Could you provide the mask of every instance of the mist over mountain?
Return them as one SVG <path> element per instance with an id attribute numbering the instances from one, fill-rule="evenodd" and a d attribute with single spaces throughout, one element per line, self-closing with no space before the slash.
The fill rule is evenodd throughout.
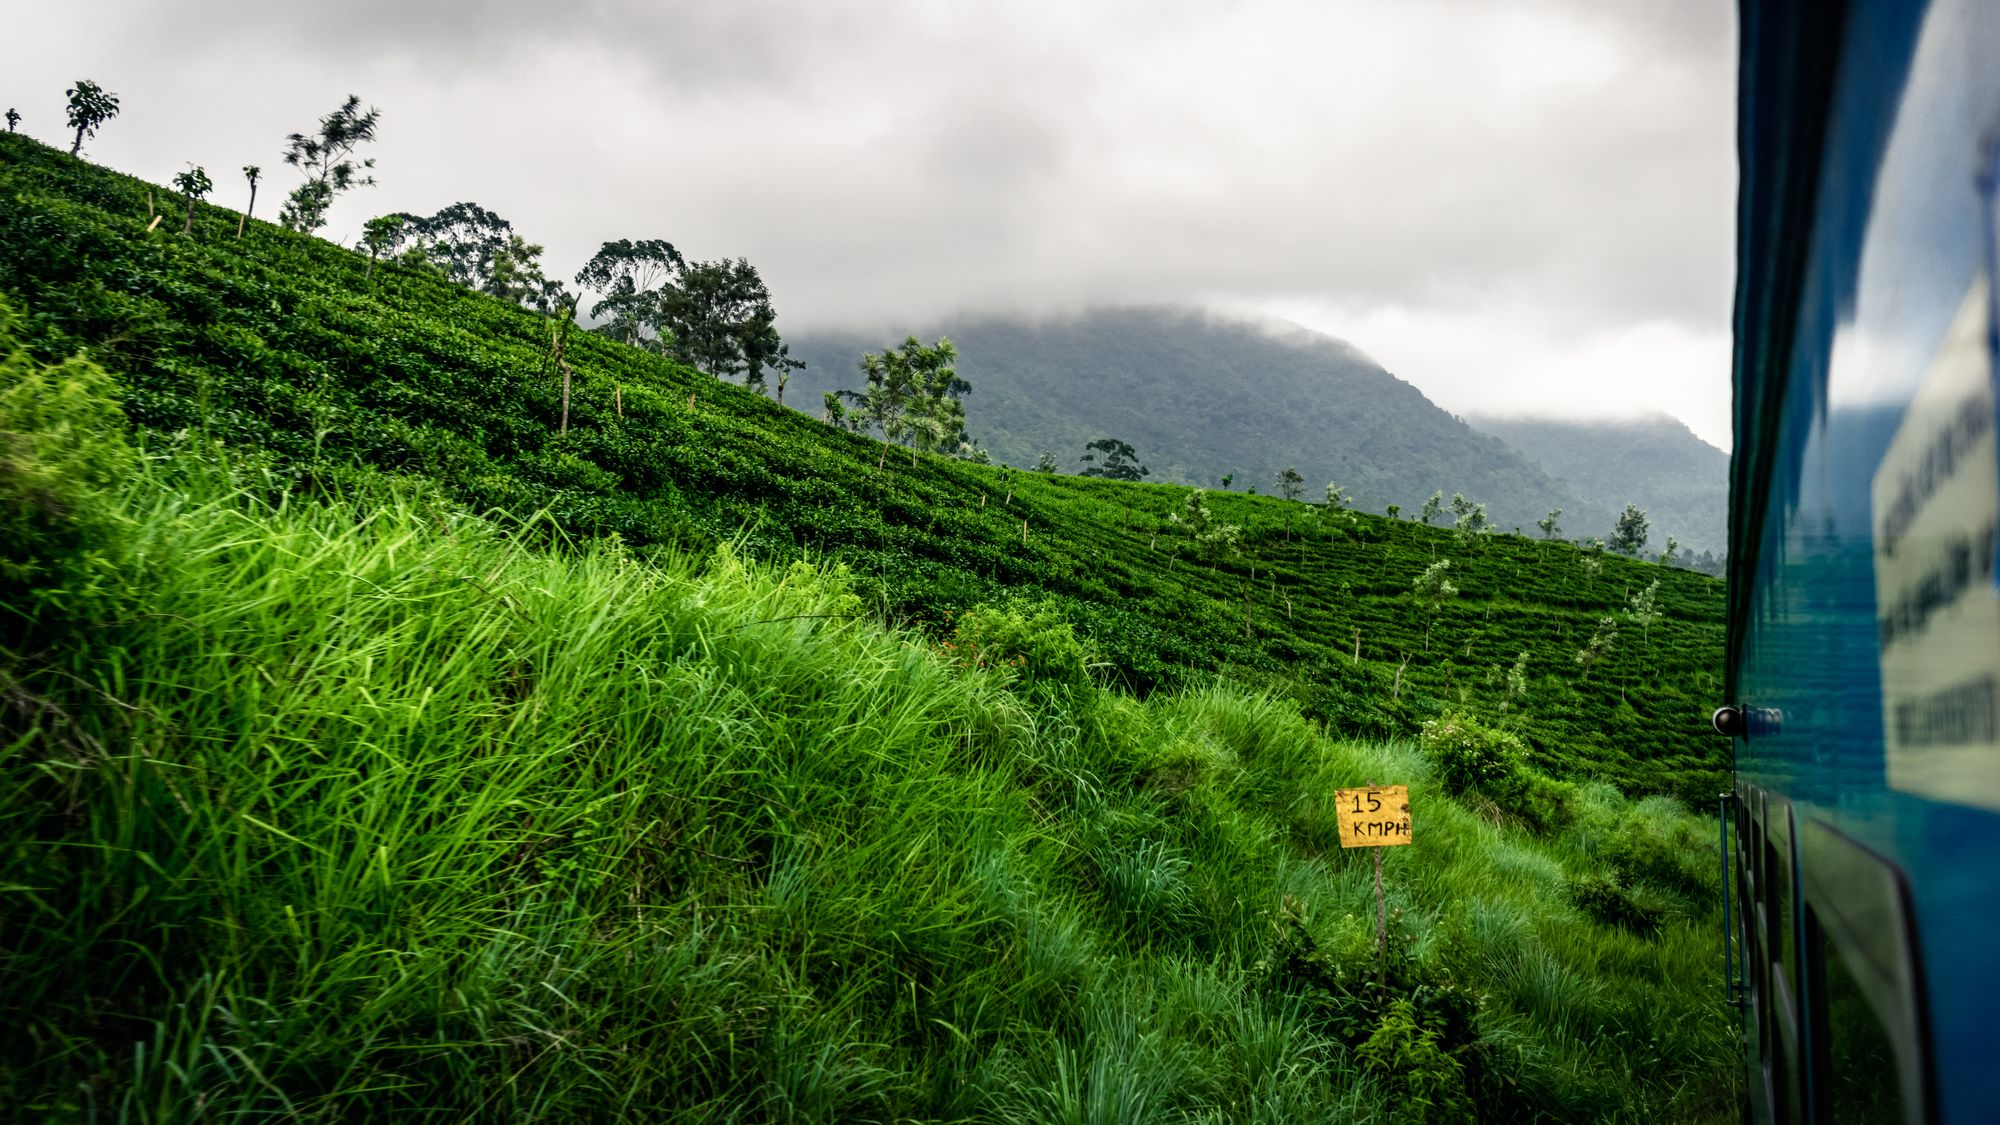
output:
<path id="1" fill-rule="evenodd" d="M 1344 341 L 1281 322 L 1251 323 L 1184 307 L 1105 307 L 1062 318 L 967 317 L 877 334 L 794 334 L 787 337 L 794 355 L 809 363 L 787 387 L 787 403 L 817 414 L 824 390 L 860 388 L 859 357 L 915 333 L 928 342 L 948 334 L 959 348 L 959 372 L 974 388 L 965 405 L 972 436 L 998 461 L 1029 468 L 1043 452 L 1053 453 L 1065 472 L 1077 472 L 1085 443 L 1107 434 L 1134 444 L 1154 480 L 1217 487 L 1223 475 L 1233 475 L 1232 490 L 1276 491 L 1276 473 L 1293 466 L 1306 477 L 1308 498 L 1319 499 L 1327 482 L 1338 481 L 1368 511 L 1398 503 L 1409 516 L 1437 489 L 1486 503 L 1495 526 L 1529 528 L 1553 506 L 1565 509 L 1564 525 L 1574 535 L 1609 533 L 1614 509 L 1545 471 L 1498 439 L 1464 423 Z"/>
<path id="2" fill-rule="evenodd" d="M 1544 418 L 1475 416 L 1468 419 L 1474 427 L 1498 437 L 1595 504 L 1618 511 L 1633 502 L 1649 513 L 1652 551 L 1662 549 L 1671 534 L 1688 550 L 1721 552 L 1726 548 L 1729 454 L 1705 442 L 1678 420 L 1662 414 L 1632 420 L 1568 420 Z"/>

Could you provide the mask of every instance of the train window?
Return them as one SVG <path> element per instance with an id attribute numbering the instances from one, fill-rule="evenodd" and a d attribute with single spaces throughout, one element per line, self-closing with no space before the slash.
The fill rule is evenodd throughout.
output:
<path id="1" fill-rule="evenodd" d="M 1789 993 L 1798 962 L 1796 946 L 1792 850 L 1791 811 L 1789 805 L 1771 800 L 1768 808 L 1766 829 L 1769 878 L 1766 892 L 1768 901 L 1772 904 L 1771 945 L 1773 958 L 1784 968 L 1783 980 Z"/>
<path id="2" fill-rule="evenodd" d="M 1822 978 L 1816 997 L 1816 1023 L 1823 1029 L 1819 1070 L 1825 1077 L 1821 1084 L 1822 1120 L 1840 1125 L 1910 1120 L 1909 1108 L 1903 1102 L 1900 1083 L 1894 1079 L 1898 1063 L 1891 1035 L 1870 1006 L 1867 991 L 1837 948 L 1826 942 L 1815 917 L 1815 937 L 1819 938 L 1818 956 Z"/>
<path id="3" fill-rule="evenodd" d="M 1823 1122 L 1920 1123 L 1929 1120 L 1927 1028 L 1922 1008 L 1921 972 L 1906 884 L 1900 871 L 1886 860 L 1819 821 L 1807 821 L 1802 836 L 1809 960 L 1808 1009 L 1812 1017 L 1816 1119 Z"/>
<path id="4" fill-rule="evenodd" d="M 1787 801 L 1765 794 L 1761 827 L 1762 840 L 1759 903 L 1764 925 L 1763 962 L 1760 967 L 1766 982 L 1762 1015 L 1769 1028 L 1760 1039 L 1767 1044 L 1773 1120 L 1786 1123 L 1803 1118 L 1800 1022 L 1794 968 L 1797 963 L 1794 905 L 1794 860 L 1791 807 Z"/>

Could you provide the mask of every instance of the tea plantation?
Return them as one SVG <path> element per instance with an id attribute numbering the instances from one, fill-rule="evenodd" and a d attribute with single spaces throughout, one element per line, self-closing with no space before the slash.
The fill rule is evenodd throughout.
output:
<path id="1" fill-rule="evenodd" d="M 1328 521 L 1317 508 L 1268 496 L 1208 493 L 1214 520 L 1242 528 L 1238 550 L 1207 558 L 1167 516 L 1185 505 L 1190 489 L 1027 473 L 894 451 L 645 352 L 580 333 L 568 349 L 576 370 L 566 431 L 547 318 L 411 270 L 253 221 L 239 240 L 235 211 L 197 206 L 193 237 L 147 229 L 149 206 L 167 208 L 167 191 L 84 163 L 16 134 L 0 141 L 0 290 L 27 312 L 26 340 L 45 359 L 87 350 L 124 381 L 126 415 L 153 435 L 190 432 L 270 454 L 304 485 L 364 465 L 431 478 L 470 510 L 539 513 L 570 537 L 615 533 L 632 546 L 733 544 L 748 558 L 834 557 L 846 563 L 879 616 L 939 634 L 968 607 L 1013 599 L 1051 603 L 1091 641 L 1101 675 L 1136 692 L 1225 679 L 1288 697 L 1338 733 L 1403 736 L 1446 707 L 1470 710 L 1517 730 L 1546 769 L 1705 803 L 1716 790 L 1727 746 L 1705 726 L 1719 686 L 1722 584 L 1694 573 L 1606 556 L 1594 575 L 1577 547 L 1507 535 L 1470 536 L 1365 513 Z M 1439 559 L 1459 593 L 1431 612 L 1412 597 L 1413 582 Z M 1631 597 L 1657 580 L 1660 621 L 1645 629 L 1626 617 Z M 1587 673 L 1577 659 L 1608 616 L 1619 635 Z M 1525 690 L 1509 691 L 1506 675 L 1520 662 Z"/>

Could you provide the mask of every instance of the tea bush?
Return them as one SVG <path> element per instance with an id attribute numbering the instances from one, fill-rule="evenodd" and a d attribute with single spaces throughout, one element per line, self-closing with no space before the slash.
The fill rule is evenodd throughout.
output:
<path id="1" fill-rule="evenodd" d="M 1518 737 L 1506 731 L 1490 727 L 1471 715 L 1455 711 L 1422 723 L 1419 743 L 1449 793 L 1456 795 L 1472 789 L 1497 797 L 1511 790 L 1526 757 L 1526 747 Z"/>

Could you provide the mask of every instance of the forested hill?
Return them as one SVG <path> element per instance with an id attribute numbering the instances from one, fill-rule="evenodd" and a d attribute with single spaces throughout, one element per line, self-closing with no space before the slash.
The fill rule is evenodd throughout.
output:
<path id="1" fill-rule="evenodd" d="M 1676 536 L 1688 553 L 1726 551 L 1729 455 L 1702 440 L 1676 418 L 1660 415 L 1635 420 L 1577 421 L 1543 418 L 1482 416 L 1468 419 L 1475 427 L 1496 436 L 1589 499 L 1614 510 L 1635 502 L 1650 515 L 1653 549 L 1664 547 L 1667 536 Z"/>
<path id="2" fill-rule="evenodd" d="M 1455 418 L 1345 342 L 1294 326 L 1255 324 L 1182 308 L 1100 308 L 1070 317 L 1035 320 L 967 317 L 909 328 L 929 340 L 948 334 L 959 347 L 959 371 L 974 387 L 966 407 L 969 431 L 999 461 L 1027 467 L 1052 451 L 1065 471 L 1075 471 L 1086 442 L 1108 435 L 1135 445 L 1153 480 L 1213 487 L 1228 473 L 1236 490 L 1272 491 L 1274 475 L 1290 466 L 1302 473 L 1315 494 L 1330 480 L 1348 488 L 1361 508 L 1379 513 L 1392 502 L 1413 513 L 1436 490 L 1485 503 L 1495 525 L 1528 528 L 1555 506 L 1565 509 L 1564 526 L 1574 535 L 1608 535 L 1616 508 L 1558 481 L 1502 443 Z M 858 358 L 903 336 L 792 335 L 792 352 L 809 363 L 787 391 L 787 403 L 816 413 L 824 390 L 859 387 Z"/>
<path id="3" fill-rule="evenodd" d="M 1144 694 L 1228 679 L 1290 700 L 1334 730 L 1377 737 L 1413 734 L 1424 720 L 1458 709 L 1507 723 L 1527 740 L 1537 761 L 1565 777 L 1601 777 L 1637 791 L 1711 795 L 1727 748 L 1706 727 L 1720 666 L 1722 585 L 1704 576 L 1517 536 L 1468 534 L 1278 499 L 1030 473 L 881 445 L 660 356 L 592 333 L 573 334 L 561 363 L 551 355 L 552 320 L 520 305 L 471 291 L 432 269 L 384 261 L 253 220 L 239 239 L 237 212 L 196 204 L 190 234 L 148 224 L 160 188 L 92 166 L 22 136 L 0 136 L 0 295 L 20 313 L 23 341 L 44 361 L 87 350 L 121 382 L 125 415 L 156 446 L 203 434 L 269 464 L 274 488 L 341 491 L 354 473 L 392 470 L 459 507 L 579 538 L 614 533 L 638 551 L 728 551 L 765 560 L 831 559 L 845 566 L 873 616 L 943 638 L 968 609 L 1003 604 L 1060 617 L 1087 637 L 1100 676 Z M 1274 415 L 1308 409 L 1269 392 L 1232 394 L 1229 379 L 1254 372 L 1239 364 L 1176 396 L 1253 427 L 1260 400 Z M 1419 486 L 1475 489 L 1480 462 L 1517 466 L 1462 426 L 1437 423 L 1423 433 L 1466 453 L 1464 475 Z M 1357 379 L 1333 412 L 1349 424 L 1319 447 L 1399 440 L 1354 422 L 1378 409 Z M 1165 357 L 1159 314 L 1132 314 L 1121 340 Z M 1256 341 L 1246 332 L 1211 326 L 1212 339 L 1237 338 L 1241 365 Z M 1431 410 L 1414 391 L 1377 373 L 1382 389 Z M 1366 482 L 1299 458 L 1300 466 L 1361 488 Z M 1427 570 L 1453 587 L 1415 590 Z M 1272 358 L 1300 350 L 1272 342 Z"/>

